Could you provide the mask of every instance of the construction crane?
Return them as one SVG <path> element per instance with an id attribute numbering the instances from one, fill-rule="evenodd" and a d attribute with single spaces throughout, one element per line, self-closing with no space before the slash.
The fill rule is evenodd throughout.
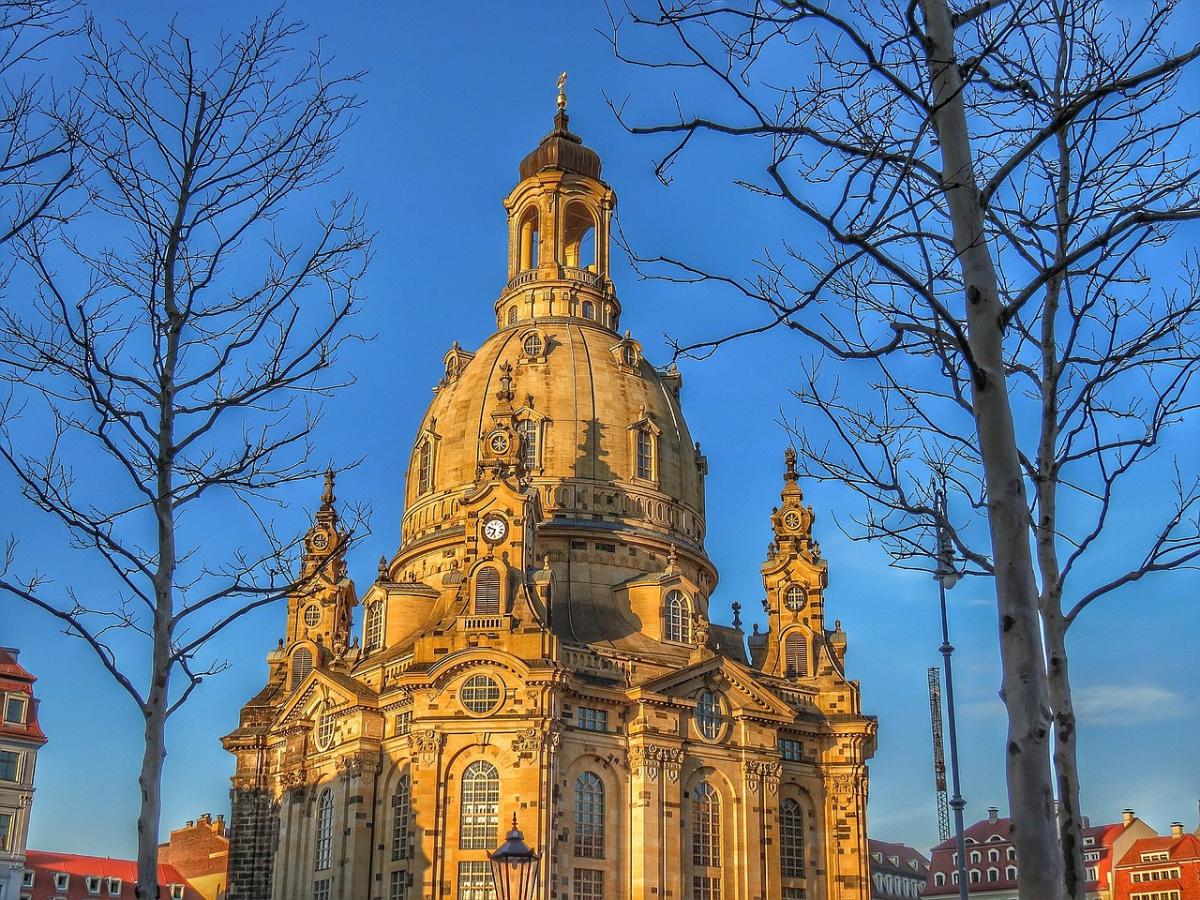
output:
<path id="1" fill-rule="evenodd" d="M 934 766 L 937 806 L 939 841 L 947 841 L 950 837 L 949 808 L 943 742 L 943 721 L 941 699 L 940 668 L 931 666 L 928 670 L 928 683 L 932 730 Z"/>

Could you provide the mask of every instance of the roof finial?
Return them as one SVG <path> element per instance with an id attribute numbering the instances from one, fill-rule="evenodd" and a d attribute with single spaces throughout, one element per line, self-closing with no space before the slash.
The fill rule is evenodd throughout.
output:
<path id="1" fill-rule="evenodd" d="M 789 482 L 793 482 L 797 481 L 798 477 L 796 470 L 796 465 L 797 455 L 795 449 L 789 446 L 785 451 L 785 480 Z"/>
<path id="2" fill-rule="evenodd" d="M 322 504 L 325 506 L 331 506 L 335 500 L 334 491 L 334 483 L 335 473 L 331 466 L 325 473 L 325 482 L 322 497 Z"/>
<path id="3" fill-rule="evenodd" d="M 557 81 L 557 95 L 556 100 L 557 110 L 565 112 L 567 104 L 567 96 L 565 90 L 565 85 L 567 78 L 567 72 L 560 72 Z"/>

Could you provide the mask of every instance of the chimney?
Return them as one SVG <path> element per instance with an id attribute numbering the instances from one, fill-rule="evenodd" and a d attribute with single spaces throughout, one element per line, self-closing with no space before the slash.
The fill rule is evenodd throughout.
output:
<path id="1" fill-rule="evenodd" d="M 994 825 L 998 823 L 998 809 L 995 807 L 988 807 L 988 823 Z"/>
<path id="2" fill-rule="evenodd" d="M 1122 818 L 1123 826 L 1128 827 L 1133 823 L 1135 816 L 1133 809 L 1125 808 L 1122 813 Z"/>
<path id="3" fill-rule="evenodd" d="M 1090 821 L 1090 817 L 1086 816 L 1081 817 L 1082 824 L 1084 828 L 1091 828 Z"/>
<path id="4" fill-rule="evenodd" d="M 1173 822 L 1171 825 L 1171 836 L 1174 838 L 1181 838 L 1183 835 L 1183 824 L 1180 822 Z"/>

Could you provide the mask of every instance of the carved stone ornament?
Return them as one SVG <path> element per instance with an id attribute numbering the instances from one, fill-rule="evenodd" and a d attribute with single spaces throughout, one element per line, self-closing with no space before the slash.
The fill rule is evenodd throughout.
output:
<path id="1" fill-rule="evenodd" d="M 279 784 L 282 790 L 288 790 L 303 785 L 306 780 L 306 774 L 303 768 L 280 772 L 279 779 Z"/>
<path id="2" fill-rule="evenodd" d="M 828 788 L 832 793 L 843 794 L 855 793 L 859 779 L 855 776 L 851 774 L 837 774 L 828 776 L 827 784 Z"/>
<path id="3" fill-rule="evenodd" d="M 681 749 L 665 747 L 651 744 L 631 748 L 629 752 L 629 767 L 634 772 L 641 770 L 647 779 L 653 781 L 658 779 L 660 772 L 665 772 L 672 782 L 678 781 L 685 754 Z"/>
<path id="4" fill-rule="evenodd" d="M 362 751 L 341 756 L 336 763 L 340 774 L 344 780 L 361 778 L 364 774 L 369 776 L 374 775 L 379 766 L 379 758 L 377 753 L 366 751 Z"/>
<path id="5" fill-rule="evenodd" d="M 752 793 L 759 793 L 760 787 L 765 786 L 772 795 L 778 792 L 782 770 L 782 763 L 775 761 L 746 760 L 742 763 L 747 783 Z"/>
<path id="6" fill-rule="evenodd" d="M 411 738 L 411 743 L 414 755 L 419 764 L 426 767 L 432 766 L 436 763 L 437 755 L 444 742 L 444 736 L 431 729 L 416 731 Z"/>
<path id="7" fill-rule="evenodd" d="M 533 754 L 543 747 L 553 754 L 558 751 L 562 738 L 561 725 L 556 721 L 544 726 L 532 726 L 518 733 L 511 742 L 511 750 L 516 754 L 523 756 L 528 756 Z"/>

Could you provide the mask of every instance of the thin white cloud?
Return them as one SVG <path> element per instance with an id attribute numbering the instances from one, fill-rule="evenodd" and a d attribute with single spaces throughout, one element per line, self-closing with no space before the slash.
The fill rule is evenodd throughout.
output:
<path id="1" fill-rule="evenodd" d="M 1192 712 L 1184 695 L 1159 685 L 1142 683 L 1097 685 L 1076 688 L 1073 692 L 1076 715 L 1082 726 L 1134 725 L 1180 717 Z"/>

